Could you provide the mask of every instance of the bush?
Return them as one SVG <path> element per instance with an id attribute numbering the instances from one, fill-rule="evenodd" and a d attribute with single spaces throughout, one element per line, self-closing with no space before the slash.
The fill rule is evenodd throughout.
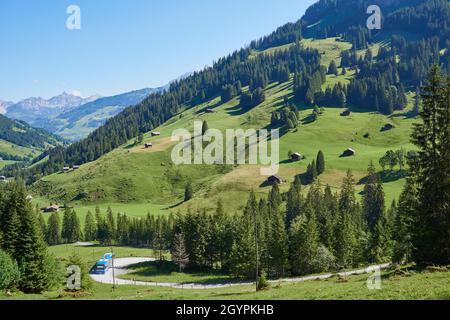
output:
<path id="1" fill-rule="evenodd" d="M 269 284 L 267 277 L 265 273 L 262 273 L 260 277 L 259 276 L 258 285 L 258 290 L 262 290 L 266 289 L 270 286 L 270 282 Z"/>
<path id="2" fill-rule="evenodd" d="M 0 290 L 11 289 L 15 288 L 20 278 L 20 274 L 18 266 L 16 262 L 5 252 L 0 249 Z"/>
<path id="3" fill-rule="evenodd" d="M 335 263 L 336 259 L 332 253 L 324 246 L 320 245 L 317 250 L 317 254 L 313 262 L 313 268 L 316 273 L 326 272 L 335 268 Z"/>

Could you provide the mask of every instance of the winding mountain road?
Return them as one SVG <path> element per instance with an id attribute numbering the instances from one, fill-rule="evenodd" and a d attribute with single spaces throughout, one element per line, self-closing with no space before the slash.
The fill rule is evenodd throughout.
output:
<path id="1" fill-rule="evenodd" d="M 221 288 L 244 285 L 253 285 L 255 282 L 232 282 L 224 284 L 184 284 L 164 282 L 149 282 L 120 279 L 120 276 L 126 274 L 134 272 L 127 267 L 135 264 L 157 260 L 152 258 L 119 258 L 114 260 L 114 269 L 109 269 L 105 275 L 90 275 L 93 280 L 100 283 L 107 284 L 125 285 L 151 286 L 168 287 L 178 289 L 212 289 Z M 296 278 L 289 278 L 271 281 L 268 282 L 273 283 L 278 283 L 283 282 L 290 283 L 294 283 L 317 280 L 323 280 L 328 279 L 334 276 L 346 276 L 372 273 L 377 269 L 381 270 L 386 269 L 392 265 L 388 263 L 386 264 L 378 265 L 351 271 L 313 276 L 309 276 Z"/>

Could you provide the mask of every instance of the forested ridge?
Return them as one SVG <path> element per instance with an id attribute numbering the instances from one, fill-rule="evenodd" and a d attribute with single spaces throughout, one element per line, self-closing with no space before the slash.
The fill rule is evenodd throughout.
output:
<path id="1" fill-rule="evenodd" d="M 0 139 L 4 140 L 21 147 L 32 147 L 42 149 L 44 149 L 51 145 L 55 146 L 59 144 L 63 144 L 64 140 L 43 130 L 37 128 L 33 128 L 24 122 L 10 119 L 0 114 Z M 25 159 L 12 155 L 2 153 L 2 158 L 6 160 L 16 160 L 20 161 Z"/>

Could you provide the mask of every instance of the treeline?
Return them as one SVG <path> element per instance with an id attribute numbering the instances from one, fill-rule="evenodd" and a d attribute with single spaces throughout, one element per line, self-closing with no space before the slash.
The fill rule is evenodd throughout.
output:
<path id="1" fill-rule="evenodd" d="M 97 241 L 102 245 L 117 245 L 156 248 L 162 252 L 164 250 L 170 250 L 173 239 L 173 228 L 175 219 L 173 215 L 168 215 L 154 216 L 149 214 L 144 218 L 140 218 L 130 217 L 124 214 L 114 214 L 110 207 L 107 209 L 106 214 L 102 213 L 98 206 L 93 214 L 90 210 L 86 215 L 84 226 L 81 226 L 79 218 L 75 211 L 70 208 L 66 208 L 62 214 L 58 212 L 53 212 L 46 224 L 41 214 L 37 212 L 39 224 L 47 242 L 50 245 L 73 243 L 80 241 Z"/>
<path id="2" fill-rule="evenodd" d="M 66 148 L 55 148 L 50 152 L 48 161 L 28 169 L 15 172 L 11 167 L 8 172 L 14 176 L 24 178 L 28 183 L 32 183 L 39 174 L 46 175 L 59 171 L 65 165 L 79 165 L 96 159 L 142 133 L 147 132 L 165 122 L 185 108 L 189 108 L 214 97 L 221 96 L 225 87 L 232 85 L 237 87 L 239 82 L 241 87 L 249 86 L 253 94 L 259 86 L 262 90 L 271 82 L 286 78 L 286 72 L 290 74 L 300 71 L 306 76 L 318 70 L 320 63 L 320 56 L 317 50 L 305 49 L 298 45 L 294 45 L 288 49 L 270 54 L 262 54 L 255 57 L 249 58 L 251 52 L 249 48 L 237 51 L 225 58 L 219 60 L 214 65 L 185 79 L 172 83 L 170 89 L 166 92 L 151 95 L 139 105 L 125 109 L 122 113 L 111 119 L 103 126 L 94 131 L 85 139 L 75 143 Z"/>

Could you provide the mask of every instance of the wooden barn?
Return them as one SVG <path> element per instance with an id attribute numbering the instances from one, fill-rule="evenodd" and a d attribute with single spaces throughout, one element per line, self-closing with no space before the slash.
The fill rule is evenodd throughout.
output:
<path id="1" fill-rule="evenodd" d="M 293 153 L 291 156 L 291 161 L 297 162 L 298 161 L 302 160 L 303 158 L 301 154 L 299 153 Z"/>
<path id="2" fill-rule="evenodd" d="M 146 149 L 154 147 L 153 146 L 153 144 L 151 143 L 145 143 L 145 147 Z"/>
<path id="3" fill-rule="evenodd" d="M 272 185 L 275 184 L 282 184 L 283 181 L 281 177 L 277 175 L 273 175 L 269 177 L 268 176 L 267 182 Z"/>
<path id="4" fill-rule="evenodd" d="M 352 114 L 350 110 L 348 109 L 346 110 L 340 114 L 341 116 L 346 117 L 351 115 Z"/>
<path id="5" fill-rule="evenodd" d="M 152 132 L 151 135 L 152 136 L 159 136 L 162 134 L 160 132 L 154 131 L 156 132 Z"/>
<path id="6" fill-rule="evenodd" d="M 45 213 L 59 212 L 60 208 L 59 205 L 53 205 L 40 209 Z"/>
<path id="7" fill-rule="evenodd" d="M 354 156 L 356 155 L 356 151 L 354 149 L 350 148 L 349 148 L 345 150 L 342 155 L 343 157 L 347 157 Z"/>

